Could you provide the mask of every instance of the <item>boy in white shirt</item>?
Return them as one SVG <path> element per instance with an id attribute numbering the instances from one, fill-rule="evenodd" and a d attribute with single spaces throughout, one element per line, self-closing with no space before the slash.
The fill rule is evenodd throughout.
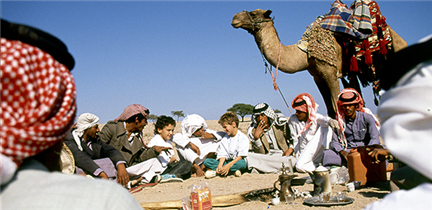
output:
<path id="1" fill-rule="evenodd" d="M 216 174 L 223 176 L 227 176 L 230 172 L 235 174 L 236 177 L 241 176 L 241 170 L 247 170 L 247 164 L 244 158 L 247 156 L 249 147 L 249 139 L 245 134 L 238 130 L 239 120 L 236 114 L 232 112 L 227 112 L 221 116 L 218 122 L 224 129 L 226 133 L 223 137 L 220 143 L 217 153 L 216 159 L 210 158 L 205 159 L 204 164 L 206 168 L 211 169 L 206 172 L 206 178 L 211 178 L 216 176 Z"/>
<path id="2" fill-rule="evenodd" d="M 158 117 L 157 121 L 155 124 L 154 137 L 150 141 L 148 145 L 150 147 L 156 146 L 167 147 L 172 148 L 165 152 L 161 152 L 157 158 L 162 166 L 163 170 L 161 178 L 161 182 L 175 180 L 182 181 L 181 179 L 189 178 L 190 177 L 192 165 L 189 161 L 185 160 L 181 154 L 178 154 L 178 158 L 176 158 L 174 149 L 171 142 L 176 122 L 172 117 L 161 115 L 163 116 Z"/>

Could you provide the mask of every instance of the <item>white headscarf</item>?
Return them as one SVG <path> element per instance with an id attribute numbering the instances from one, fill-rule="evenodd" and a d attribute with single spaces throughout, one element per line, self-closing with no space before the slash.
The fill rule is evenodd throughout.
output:
<path id="1" fill-rule="evenodd" d="M 189 115 L 185 118 L 183 120 L 181 124 L 181 126 L 182 134 L 189 138 L 193 135 L 192 134 L 202 127 L 205 131 L 207 129 L 207 125 L 203 117 L 200 116 L 196 114 L 191 114 L 193 115 Z"/>
<path id="2" fill-rule="evenodd" d="M 83 114 L 82 114 L 78 117 L 76 125 L 77 129 L 72 132 L 72 134 L 76 143 L 78 147 L 81 151 L 83 150 L 81 144 L 81 139 L 80 139 L 83 135 L 85 130 L 86 130 L 99 124 L 99 119 L 96 115 L 89 113 L 85 113 Z"/>

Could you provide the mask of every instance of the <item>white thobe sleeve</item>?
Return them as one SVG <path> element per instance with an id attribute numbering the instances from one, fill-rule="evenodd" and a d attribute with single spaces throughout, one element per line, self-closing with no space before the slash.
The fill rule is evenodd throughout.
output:
<path id="1" fill-rule="evenodd" d="M 327 116 L 323 116 L 323 115 L 317 113 L 316 115 L 317 119 L 316 117 L 317 124 L 323 127 L 328 127 L 328 122 L 331 118 Z"/>
<path id="2" fill-rule="evenodd" d="M 181 146 L 179 147 L 185 148 L 190 142 L 190 138 L 187 137 L 180 133 L 178 133 L 173 136 L 172 140 L 175 144 Z"/>
<path id="3" fill-rule="evenodd" d="M 253 127 L 251 126 L 250 125 L 247 132 L 247 136 L 251 142 L 256 148 L 260 148 L 262 145 L 262 143 L 260 139 L 255 140 L 254 137 L 253 132 L 252 134 Z"/>
<path id="4" fill-rule="evenodd" d="M 205 132 L 207 132 L 211 134 L 215 137 L 215 142 L 216 142 L 220 141 L 225 133 L 226 132 L 220 132 L 208 129 L 206 129 Z"/>
<path id="5" fill-rule="evenodd" d="M 301 130 L 299 129 L 300 123 L 297 118 L 296 115 L 293 115 L 289 118 L 288 125 L 290 129 L 290 133 L 291 137 L 293 140 L 293 144 L 292 146 L 294 150 L 294 152 L 298 151 L 299 143 L 299 134 L 298 134 Z"/>

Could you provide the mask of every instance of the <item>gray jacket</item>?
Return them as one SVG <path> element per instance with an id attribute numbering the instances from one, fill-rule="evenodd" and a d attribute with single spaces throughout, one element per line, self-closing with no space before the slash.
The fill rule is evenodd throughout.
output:
<path id="1" fill-rule="evenodd" d="M 108 144 L 109 144 L 116 148 L 122 154 L 126 161 L 129 166 L 145 161 L 149 159 L 157 157 L 159 155 L 151 148 L 145 147 L 142 138 L 137 136 L 134 137 L 132 145 L 129 144 L 128 137 L 125 127 L 123 122 L 109 121 L 103 128 L 99 133 L 101 140 Z"/>

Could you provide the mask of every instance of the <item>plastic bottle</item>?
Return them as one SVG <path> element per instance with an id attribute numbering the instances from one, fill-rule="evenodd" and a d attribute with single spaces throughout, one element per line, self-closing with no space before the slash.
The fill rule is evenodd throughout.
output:
<path id="1" fill-rule="evenodd" d="M 367 181 L 367 176 L 366 178 L 367 170 L 367 169 L 362 162 L 361 155 L 356 149 L 351 149 L 350 152 L 347 157 L 348 163 L 348 171 L 350 179 L 349 182 L 356 181 L 360 181 L 361 185 L 365 185 Z"/>

